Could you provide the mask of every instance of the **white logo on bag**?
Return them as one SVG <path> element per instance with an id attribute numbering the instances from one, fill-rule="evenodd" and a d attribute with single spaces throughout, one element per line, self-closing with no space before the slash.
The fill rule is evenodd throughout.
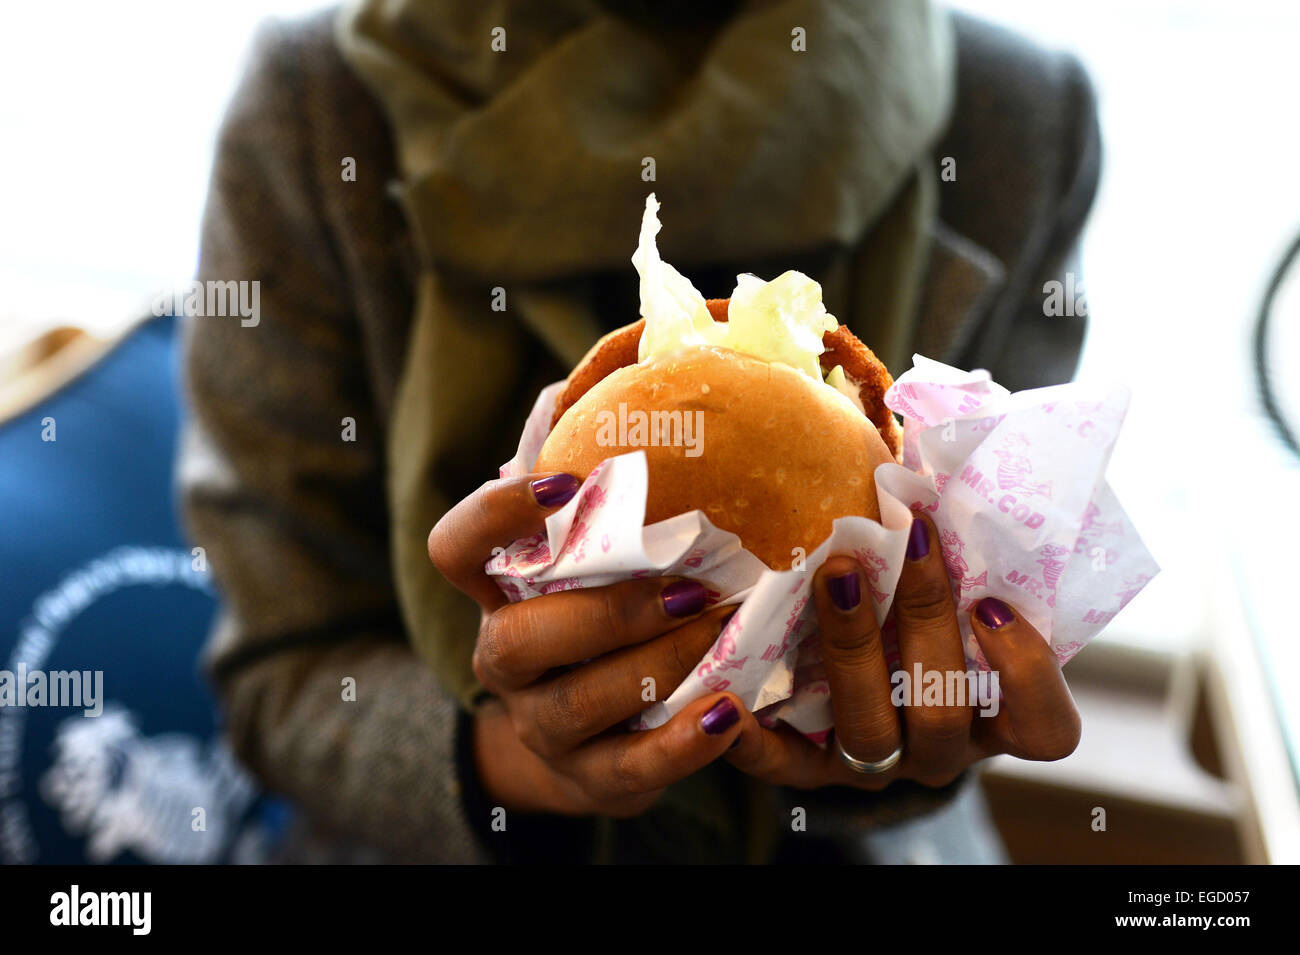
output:
<path id="1" fill-rule="evenodd" d="M 64 826 L 73 833 L 87 835 L 87 857 L 102 863 L 128 849 L 150 863 L 209 863 L 217 861 L 230 839 L 230 831 L 255 796 L 253 783 L 222 746 L 216 743 L 203 747 L 193 738 L 175 733 L 143 737 L 133 716 L 119 705 L 109 704 L 99 720 L 67 719 L 59 726 L 54 745 L 55 761 L 39 782 L 43 798 L 60 812 Z M 203 828 L 193 825 L 195 809 L 202 810 Z"/>

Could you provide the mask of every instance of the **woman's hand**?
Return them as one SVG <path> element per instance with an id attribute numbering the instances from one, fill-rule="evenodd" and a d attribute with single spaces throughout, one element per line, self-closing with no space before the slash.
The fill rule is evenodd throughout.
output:
<path id="1" fill-rule="evenodd" d="M 1059 760 L 1077 747 L 1081 722 L 1053 651 L 1039 633 L 1003 602 L 985 598 L 970 613 L 975 635 L 991 668 L 998 673 L 1003 699 L 994 716 L 982 716 L 972 705 L 893 705 L 889 670 L 871 603 L 865 598 L 863 570 L 851 558 L 833 557 L 819 569 L 814 585 L 823 654 L 834 712 L 835 737 L 824 751 L 790 729 L 767 730 L 749 712 L 742 713 L 740 742 L 726 757 L 739 769 L 769 782 L 801 788 L 843 784 L 877 791 L 897 779 L 909 779 L 930 786 L 945 786 L 975 761 L 1003 752 L 1031 760 Z M 923 672 L 965 673 L 966 667 L 956 612 L 934 525 L 926 515 L 915 516 L 905 562 L 893 604 L 902 669 L 911 676 L 918 661 Z M 839 753 L 836 741 L 851 758 L 870 763 L 885 761 L 901 746 L 902 758 L 888 771 L 868 775 L 852 769 Z M 913 687 L 909 697 L 919 704 L 920 687 Z"/>
<path id="2" fill-rule="evenodd" d="M 664 726 L 643 733 L 607 732 L 673 691 L 714 643 L 732 607 L 706 612 L 706 590 L 696 582 L 663 578 L 636 579 L 598 588 L 561 591 L 511 605 L 483 569 L 495 548 L 544 531 L 544 518 L 572 498 L 580 483 L 569 474 L 535 475 L 489 482 L 449 511 L 429 535 L 429 557 L 448 580 L 478 602 L 484 611 L 472 663 L 477 678 L 497 698 L 482 705 L 475 715 L 475 756 L 481 782 L 489 798 L 508 809 L 568 814 L 635 815 L 650 807 L 665 787 L 710 763 L 733 744 L 742 707 L 732 694 L 714 694 L 691 704 Z"/>

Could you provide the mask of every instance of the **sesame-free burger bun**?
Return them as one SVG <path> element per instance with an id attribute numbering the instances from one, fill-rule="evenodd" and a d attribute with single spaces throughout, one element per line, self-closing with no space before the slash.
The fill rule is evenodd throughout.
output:
<path id="1" fill-rule="evenodd" d="M 647 525 L 699 508 L 717 526 L 737 534 L 745 547 L 773 569 L 789 569 L 799 547 L 807 555 L 829 536 L 835 518 L 851 515 L 880 519 L 873 476 L 877 465 L 896 459 L 876 425 L 847 396 L 793 368 L 715 346 L 690 346 L 643 364 L 636 363 L 637 326 L 629 326 L 605 337 L 575 369 L 557 404 L 557 418 L 534 467 L 534 472 L 568 472 L 584 480 L 603 459 L 643 449 L 648 467 Z M 870 409 L 888 386 L 888 373 L 874 384 Z M 886 435 L 896 438 L 897 424 L 890 415 Z"/>

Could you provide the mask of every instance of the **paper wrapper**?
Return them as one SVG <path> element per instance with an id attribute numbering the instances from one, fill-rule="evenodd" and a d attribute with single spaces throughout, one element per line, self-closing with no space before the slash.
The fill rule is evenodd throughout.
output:
<path id="1" fill-rule="evenodd" d="M 715 691 L 732 691 L 769 726 L 781 720 L 820 743 L 834 724 L 810 596 L 812 575 L 831 554 L 852 554 L 867 572 L 870 598 L 887 642 L 891 636 L 890 604 L 899 578 L 914 506 L 929 511 L 939 530 L 943 556 L 956 596 L 968 666 L 988 669 L 970 628 L 967 610 L 987 595 L 1008 601 L 1049 641 L 1063 665 L 1100 631 L 1159 571 L 1103 476 L 1127 407 L 1128 392 L 1074 383 L 1011 394 L 982 371 L 964 372 L 918 356 L 889 391 L 885 402 L 904 418 L 904 466 L 883 464 L 874 472 L 882 522 L 856 517 L 836 519 L 831 536 L 790 571 L 773 571 L 743 548 L 737 535 L 714 527 L 699 510 L 643 527 L 647 486 L 646 456 L 640 450 L 606 460 L 584 481 L 574 499 L 547 519 L 546 534 L 518 541 L 490 559 L 486 568 L 512 602 L 561 590 L 600 586 L 638 576 L 683 576 L 706 584 L 712 605 L 737 604 L 741 607 L 692 673 L 668 698 L 641 713 L 639 728 L 660 726 L 689 702 Z M 544 389 L 529 416 L 515 457 L 501 468 L 502 477 L 530 473 L 545 440 L 561 382 Z"/>

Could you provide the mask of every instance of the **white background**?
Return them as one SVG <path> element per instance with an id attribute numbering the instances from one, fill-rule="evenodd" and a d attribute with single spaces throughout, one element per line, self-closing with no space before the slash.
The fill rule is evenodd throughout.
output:
<path id="1" fill-rule="evenodd" d="M 61 320 L 105 333 L 146 312 L 154 295 L 192 277 L 197 259 L 198 225 L 206 192 L 215 131 L 245 63 L 255 24 L 272 14 L 294 14 L 321 7 L 321 0 L 74 0 L 6 4 L 0 33 L 0 353 L 41 326 Z"/>
<path id="2" fill-rule="evenodd" d="M 1285 717 L 1294 763 L 1300 738 L 1300 695 L 1290 682 L 1300 669 L 1296 562 L 1300 549 L 1300 463 L 1281 448 L 1260 413 L 1251 366 L 1250 331 L 1269 275 L 1300 226 L 1300 4 L 1278 0 L 963 0 L 955 5 L 1013 25 L 1051 47 L 1071 50 L 1084 62 L 1097 88 L 1104 145 L 1102 186 L 1085 239 L 1083 269 L 1092 321 L 1079 376 L 1114 378 L 1132 386 L 1133 404 L 1108 476 L 1164 571 L 1113 623 L 1101 638 L 1175 652 L 1206 646 L 1212 613 L 1244 609 L 1275 683 L 1273 703 Z M 1275 313 L 1271 364 L 1286 397 L 1294 431 L 1300 428 L 1300 282 L 1290 281 Z M 1206 578 L 1215 550 L 1229 551 L 1236 579 Z"/>

